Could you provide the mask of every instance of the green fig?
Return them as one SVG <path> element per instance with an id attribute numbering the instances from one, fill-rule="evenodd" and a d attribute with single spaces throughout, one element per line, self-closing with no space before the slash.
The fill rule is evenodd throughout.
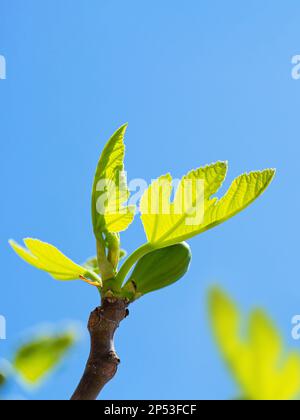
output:
<path id="1" fill-rule="evenodd" d="M 184 275 L 188 270 L 191 260 L 191 250 L 188 244 L 184 242 L 174 245 L 153 251 L 141 258 L 137 263 L 127 282 L 122 289 L 122 294 L 132 301 L 133 301 L 146 294 L 166 287 L 174 283 L 184 276 Z"/>

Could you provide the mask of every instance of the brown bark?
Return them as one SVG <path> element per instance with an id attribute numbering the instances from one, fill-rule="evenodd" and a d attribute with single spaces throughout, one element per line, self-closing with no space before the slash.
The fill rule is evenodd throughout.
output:
<path id="1" fill-rule="evenodd" d="M 115 351 L 114 342 L 114 334 L 120 323 L 128 314 L 128 301 L 123 299 L 109 298 L 105 298 L 102 303 L 101 307 L 96 308 L 91 314 L 88 324 L 88 328 L 91 338 L 91 346 L 89 358 L 82 378 L 71 400 L 95 400 L 105 385 L 115 376 L 120 360 Z"/>

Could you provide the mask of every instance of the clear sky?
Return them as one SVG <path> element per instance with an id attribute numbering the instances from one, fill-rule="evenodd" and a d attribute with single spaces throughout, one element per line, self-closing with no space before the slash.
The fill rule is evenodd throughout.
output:
<path id="1" fill-rule="evenodd" d="M 223 287 L 247 310 L 256 305 L 262 305 L 279 325 L 287 342 L 300 350 L 300 343 L 290 340 L 291 317 L 300 312 L 299 251 L 299 140 L 300 82 L 291 78 L 291 57 L 300 53 L 300 3 L 296 0 L 255 0 L 249 1 L 225 0 L 143 0 L 0 0 L 0 52 L 7 60 L 7 80 L 0 80 L 1 220 L 1 276 L 0 313 L 7 318 L 7 341 L 0 341 L 0 356 L 8 356 L 26 330 L 42 322 L 59 323 L 65 320 L 87 321 L 89 312 L 98 304 L 98 296 L 93 288 L 79 282 L 60 283 L 24 264 L 8 247 L 7 240 L 32 236 L 53 243 L 79 263 L 95 252 L 90 219 L 90 192 L 94 170 L 103 145 L 111 133 L 124 122 L 128 122 L 126 166 L 129 178 L 144 178 L 149 180 L 169 171 L 177 178 L 193 168 L 219 160 L 228 160 L 230 164 L 227 186 L 234 177 L 245 171 L 274 167 L 278 170 L 276 180 L 262 198 L 246 211 L 225 224 L 192 240 L 193 264 L 187 276 L 173 287 L 146 297 L 132 306 L 130 316 L 119 329 L 116 345 L 122 361 L 117 377 L 105 389 L 102 399 L 173 399 L 230 398 L 236 396 L 236 389 L 218 354 L 207 321 L 206 298 L 209 285 L 217 283 Z M 86 335 L 66 365 L 30 398 L 66 398 L 70 396 L 83 370 L 89 344 Z M 139 218 L 123 236 L 123 245 L 129 252 L 145 241 Z"/>

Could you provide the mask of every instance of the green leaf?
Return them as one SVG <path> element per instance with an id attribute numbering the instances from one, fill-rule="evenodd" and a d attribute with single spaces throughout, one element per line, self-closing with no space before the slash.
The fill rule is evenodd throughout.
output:
<path id="1" fill-rule="evenodd" d="M 4 359 L 0 359 L 0 395 L 2 391 L 9 382 L 11 378 L 13 372 L 12 371 L 12 367 L 8 360 Z"/>
<path id="2" fill-rule="evenodd" d="M 209 304 L 211 320 L 214 332 L 219 344 L 221 343 L 223 351 L 226 356 L 233 354 L 238 345 L 238 339 L 240 331 L 240 314 L 235 304 L 231 301 L 227 295 L 217 288 L 213 288 L 209 296 Z"/>
<path id="3" fill-rule="evenodd" d="M 98 262 L 98 260 L 96 256 L 89 258 L 83 265 L 87 270 L 91 270 L 96 273 L 99 274 L 100 272 Z"/>
<path id="4" fill-rule="evenodd" d="M 171 285 L 183 277 L 188 270 L 191 259 L 191 251 L 189 245 L 185 243 L 181 243 L 151 252 L 138 261 L 128 281 L 122 289 L 123 295 L 127 297 L 131 300 L 135 300 L 143 295 L 163 288 Z"/>
<path id="5" fill-rule="evenodd" d="M 119 128 L 110 139 L 102 152 L 97 168 L 94 181 L 92 196 L 92 217 L 95 235 L 98 239 L 102 232 L 106 232 L 117 233 L 126 230 L 132 222 L 134 218 L 135 207 L 122 205 L 128 200 L 129 196 L 124 168 L 125 147 L 124 142 L 124 138 L 127 127 L 127 124 Z"/>
<path id="6" fill-rule="evenodd" d="M 124 249 L 120 249 L 119 256 L 120 260 L 125 258 L 127 255 L 127 251 Z"/>
<path id="7" fill-rule="evenodd" d="M 98 274 L 100 273 L 97 256 L 95 256 L 90 258 L 82 265 L 88 270 L 90 270 Z M 126 257 L 127 256 L 127 252 L 123 249 L 122 248 L 119 252 L 119 258 L 122 259 Z"/>
<path id="8" fill-rule="evenodd" d="M 39 337 L 23 346 L 16 352 L 13 363 L 14 368 L 24 382 L 32 385 L 36 385 L 58 365 L 66 354 L 75 343 L 75 338 L 74 334 L 70 332 L 65 332 L 67 333 L 56 335 L 51 335 Z"/>
<path id="9" fill-rule="evenodd" d="M 36 239 L 28 238 L 24 240 L 24 242 L 27 248 L 22 247 L 12 240 L 8 242 L 17 254 L 21 258 L 34 267 L 47 272 L 55 279 L 64 281 L 77 279 L 81 277 L 90 277 L 101 285 L 101 280 L 99 276 L 91 270 L 87 270 L 86 268 L 76 264 L 62 253 L 54 246 Z"/>
<path id="10" fill-rule="evenodd" d="M 6 381 L 7 379 L 3 371 L 2 373 L 0 370 L 0 390 L 6 383 Z"/>
<path id="11" fill-rule="evenodd" d="M 249 318 L 247 334 L 243 334 L 242 317 L 236 306 L 227 295 L 218 289 L 213 289 L 210 294 L 209 305 L 212 328 L 222 355 L 240 388 L 240 394 L 249 400 L 292 400 L 300 397 L 300 354 L 285 351 L 280 334 L 274 324 L 262 310 L 254 310 Z"/>
<path id="12" fill-rule="evenodd" d="M 217 162 L 217 163 L 192 171 L 182 179 L 175 196 L 174 202 L 171 203 L 172 185 L 172 179 L 170 175 L 162 176 L 152 184 L 144 194 L 141 201 L 141 216 L 148 242 L 155 248 L 159 248 L 181 242 L 201 233 L 229 219 L 244 209 L 264 192 L 274 177 L 275 172 L 272 168 L 261 172 L 253 172 L 249 174 L 244 174 L 235 180 L 224 197 L 219 200 L 213 196 L 221 186 L 226 176 L 227 162 Z"/>

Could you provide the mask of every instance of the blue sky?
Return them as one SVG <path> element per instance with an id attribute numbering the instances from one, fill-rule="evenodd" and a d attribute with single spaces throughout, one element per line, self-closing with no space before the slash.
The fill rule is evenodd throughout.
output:
<path id="1" fill-rule="evenodd" d="M 291 56 L 300 54 L 299 1 L 257 0 L 242 2 L 235 0 L 144 1 L 100 0 L 1 0 L 0 52 L 7 60 L 7 80 L 0 80 L 1 211 L 1 275 L 0 312 L 7 320 L 8 341 L 0 341 L 0 356 L 8 356 L 25 331 L 40 323 L 60 323 L 66 319 L 86 322 L 89 313 L 98 303 L 97 292 L 81 282 L 60 283 L 24 264 L 8 248 L 7 239 L 31 236 L 53 243 L 78 262 L 95 253 L 90 217 L 90 190 L 95 166 L 104 143 L 117 127 L 128 121 L 126 166 L 129 178 L 151 179 L 169 171 L 177 178 L 195 167 L 219 160 L 228 160 L 230 165 L 226 187 L 234 177 L 246 171 L 276 166 L 278 176 L 267 193 L 249 209 L 225 224 L 192 240 L 193 264 L 187 276 L 173 287 L 146 297 L 132 306 L 131 315 L 120 328 L 116 342 L 122 361 L 118 375 L 101 395 L 108 399 L 171 399 L 230 398 L 236 395 L 236 389 L 218 354 L 207 321 L 206 298 L 209 286 L 218 283 L 235 297 L 245 311 L 256 305 L 263 306 L 278 324 L 287 342 L 300 350 L 300 343 L 290 340 L 291 317 L 300 312 L 299 261 L 299 220 L 300 201 L 298 191 L 300 82 L 291 78 Z M 82 372 L 88 350 L 87 336 L 63 368 L 30 398 L 66 398 L 70 396 Z M 139 218 L 123 236 L 123 245 L 129 252 L 145 241 Z"/>

